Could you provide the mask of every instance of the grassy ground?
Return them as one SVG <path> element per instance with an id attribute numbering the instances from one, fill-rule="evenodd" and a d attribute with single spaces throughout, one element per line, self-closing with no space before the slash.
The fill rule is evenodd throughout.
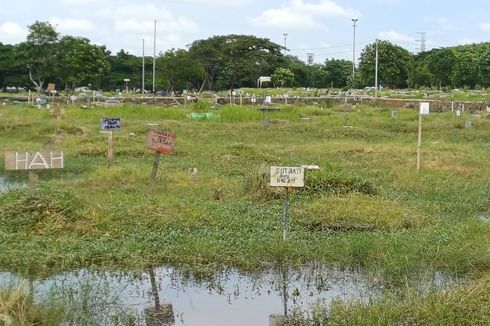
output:
<path id="1" fill-rule="evenodd" d="M 121 268 L 138 269 L 148 265 L 173 264 L 200 269 L 217 269 L 224 265 L 253 271 L 277 263 L 293 265 L 315 260 L 346 267 L 359 266 L 382 273 L 389 282 L 398 284 L 415 275 L 433 271 L 468 274 L 476 278 L 490 270 L 490 225 L 485 221 L 490 214 L 490 118 L 465 115 L 459 120 L 450 113 L 432 114 L 424 118 L 422 169 L 417 174 L 415 167 L 418 116 L 415 111 L 400 109 L 396 120 L 391 120 L 391 110 L 359 106 L 346 112 L 343 108 L 321 109 L 313 106 L 283 107 L 278 112 L 262 113 L 255 108 L 234 106 L 215 110 L 212 120 L 193 121 L 187 116 L 193 109 L 128 106 L 87 110 L 68 107 L 62 121 L 56 121 L 47 110 L 8 106 L 0 106 L 0 159 L 4 150 L 64 150 L 66 167 L 62 170 L 38 171 L 40 182 L 34 197 L 24 187 L 0 195 L 0 270 L 24 274 L 45 275 L 81 267 Z M 318 164 L 322 171 L 308 172 L 306 188 L 291 194 L 291 231 L 287 242 L 282 242 L 282 195 L 267 186 L 269 166 L 296 166 L 302 164 Z M 158 123 L 160 128 L 178 134 L 174 156 L 162 156 L 157 185 L 148 185 L 154 155 L 144 147 L 146 123 Z M 115 133 L 115 163 L 107 168 L 107 135 L 98 132 L 100 118 L 121 116 L 123 130 Z M 10 181 L 26 182 L 28 173 L 1 171 Z M 188 168 L 198 168 L 198 175 L 189 175 Z M 201 103 L 193 111 L 208 112 Z M 472 120 L 473 128 L 464 128 L 465 120 Z M 264 123 L 265 119 L 272 122 L 268 128 Z M 350 127 L 342 126 L 346 118 Z"/>

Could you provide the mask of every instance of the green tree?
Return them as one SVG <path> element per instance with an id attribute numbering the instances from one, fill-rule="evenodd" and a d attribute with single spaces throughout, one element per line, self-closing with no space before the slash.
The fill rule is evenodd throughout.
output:
<path id="1" fill-rule="evenodd" d="M 205 40 L 199 40 L 192 43 L 189 49 L 190 54 L 202 64 L 205 72 L 201 90 L 207 85 L 208 89 L 213 89 L 217 79 L 220 80 L 221 87 L 227 86 L 232 89 L 243 84 L 254 84 L 256 79 L 268 68 L 271 73 L 273 69 L 270 62 L 277 62 L 282 47 L 266 39 L 248 35 L 233 35 L 215 36 Z"/>
<path id="2" fill-rule="evenodd" d="M 114 55 L 110 55 L 108 59 L 110 67 L 108 72 L 101 77 L 101 87 L 104 89 L 114 89 L 118 88 L 122 89 L 124 86 L 124 79 L 130 79 L 130 83 L 133 85 L 141 85 L 142 77 L 142 58 L 129 54 L 122 49 Z M 145 59 L 145 71 L 148 72 L 152 70 L 152 62 L 149 57 Z M 147 72 L 145 75 L 145 85 L 150 85 L 152 76 Z"/>
<path id="3" fill-rule="evenodd" d="M 58 51 L 56 61 L 58 65 L 58 76 L 65 84 L 65 89 L 72 89 L 77 85 L 84 83 L 90 83 L 94 85 L 98 85 L 101 75 L 109 70 L 109 61 L 106 55 L 104 48 L 90 44 L 89 40 L 85 38 L 69 36 L 65 36 L 58 42 Z"/>
<path id="4" fill-rule="evenodd" d="M 325 73 L 325 78 L 324 82 L 327 87 L 331 87 L 340 88 L 347 86 L 349 79 L 352 74 L 352 62 L 347 60 L 339 59 L 333 59 L 328 60 L 328 58 L 325 62 L 323 69 Z"/>
<path id="5" fill-rule="evenodd" d="M 378 80 L 380 85 L 386 85 L 393 88 L 400 88 L 407 87 L 409 71 L 413 60 L 412 55 L 406 50 L 388 41 L 378 41 Z M 361 53 L 359 66 L 357 71 L 360 84 L 360 86 L 374 86 L 375 72 L 376 43 L 373 43 L 366 46 Z"/>
<path id="6" fill-rule="evenodd" d="M 479 78 L 478 78 L 480 86 L 489 87 L 490 85 L 490 43 L 485 43 L 480 46 L 482 47 L 481 52 L 477 59 L 478 63 L 478 68 Z"/>
<path id="7" fill-rule="evenodd" d="M 28 27 L 29 31 L 26 42 L 21 44 L 21 50 L 24 54 L 26 59 L 29 77 L 32 83 L 40 93 L 42 91 L 45 80 L 50 76 L 52 76 L 54 71 L 56 62 L 55 63 L 58 41 L 58 34 L 49 22 L 39 22 L 37 21 Z"/>
<path id="8" fill-rule="evenodd" d="M 274 74 L 272 74 L 272 81 L 276 87 L 277 86 L 283 87 L 286 86 L 290 86 L 294 80 L 294 73 L 292 72 L 287 68 L 280 68 L 280 67 L 275 70 Z"/>
<path id="9" fill-rule="evenodd" d="M 428 70 L 433 77 L 433 81 L 439 86 L 447 86 L 451 85 L 451 76 L 453 72 L 453 68 L 456 60 L 454 52 L 451 48 L 447 48 L 443 49 L 438 49 L 433 51 L 427 56 L 426 61 L 426 65 Z"/>
<path id="10" fill-rule="evenodd" d="M 428 67 L 426 62 L 422 62 L 414 65 L 409 75 L 408 83 L 410 87 L 418 88 L 424 86 L 429 87 L 433 85 L 434 77 Z"/>
<path id="11" fill-rule="evenodd" d="M 294 86 L 301 86 L 305 87 L 308 86 L 312 86 L 311 79 L 310 70 L 308 66 L 301 60 L 294 56 L 288 55 L 281 59 L 277 67 L 281 67 L 289 69 L 294 75 L 294 80 L 291 84 Z"/>
<path id="12" fill-rule="evenodd" d="M 161 88 L 165 88 L 167 93 L 176 90 L 180 90 L 200 87 L 205 74 L 204 68 L 201 62 L 195 59 L 188 51 L 181 49 L 178 50 L 172 49 L 160 56 L 157 60 L 158 71 L 161 71 L 157 78 L 157 85 Z"/>
<path id="13" fill-rule="evenodd" d="M 451 77 L 453 87 L 467 87 L 474 88 L 478 83 L 478 54 L 476 46 L 459 46 L 454 49 L 456 58 Z"/>
<path id="14" fill-rule="evenodd" d="M 26 63 L 23 55 L 19 49 L 19 46 L 15 46 L 7 44 L 0 43 L 0 89 L 4 88 L 8 86 L 15 87 L 24 87 L 29 85 L 28 73 Z"/>

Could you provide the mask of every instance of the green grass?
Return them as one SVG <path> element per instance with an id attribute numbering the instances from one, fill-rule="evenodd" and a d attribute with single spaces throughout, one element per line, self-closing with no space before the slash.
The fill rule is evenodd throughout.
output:
<path id="1" fill-rule="evenodd" d="M 479 220 L 479 216 L 490 211 L 490 176 L 484 167 L 490 156 L 490 119 L 484 116 L 474 121 L 474 128 L 463 129 L 450 113 L 432 114 L 424 119 L 422 171 L 414 171 L 418 120 L 415 111 L 399 109 L 398 120 L 391 120 L 391 110 L 360 106 L 345 112 L 342 107 L 286 106 L 275 112 L 262 113 L 253 107 L 226 106 L 212 112 L 220 118 L 194 122 L 186 116 L 195 111 L 208 112 L 206 107 L 171 108 L 127 105 L 117 108 L 82 109 L 69 106 L 62 121 L 56 121 L 46 110 L 5 106 L 0 108 L 0 150 L 42 150 L 49 147 L 65 151 L 65 170 L 39 171 L 40 184 L 34 198 L 23 188 L 0 195 L 0 269 L 23 273 L 48 274 L 80 267 L 112 267 L 137 269 L 150 264 L 173 264 L 193 266 L 229 266 L 249 270 L 260 269 L 275 263 L 299 264 L 314 260 L 341 266 L 363 266 L 367 269 L 380 270 L 395 281 L 427 270 L 481 274 L 490 268 L 490 226 Z M 282 194 L 268 187 L 268 166 L 318 164 L 323 171 L 307 173 L 307 188 L 291 194 L 291 231 L 287 243 L 282 242 Z M 147 123 L 158 123 L 160 128 L 178 134 L 174 156 L 162 156 L 157 185 L 148 186 L 153 156 L 144 146 Z M 106 167 L 107 136 L 99 132 L 100 118 L 121 116 L 123 129 L 114 134 L 115 161 L 113 168 Z M 27 172 L 2 172 L 11 180 L 25 183 Z M 191 176 L 187 170 L 196 167 L 199 175 Z M 345 113 L 350 127 L 343 127 Z M 265 118 L 272 122 L 269 127 L 263 126 Z"/>
<path id="2" fill-rule="evenodd" d="M 490 312 L 488 308 L 490 304 L 490 281 L 486 279 L 469 286 L 463 286 L 448 290 L 432 290 L 423 294 L 410 288 L 399 294 L 385 293 L 379 298 L 373 298 L 367 302 L 359 300 L 346 303 L 339 300 L 333 302 L 330 307 L 326 308 L 321 305 L 314 307 L 307 318 L 304 318 L 301 312 L 297 312 L 288 325 L 411 325 L 488 325 L 490 321 Z"/>
<path id="3" fill-rule="evenodd" d="M 246 271 L 260 270 L 275 264 L 298 265 L 313 261 L 346 268 L 362 268 L 368 274 L 380 275 L 388 289 L 382 296 L 369 302 L 336 303 L 330 308 L 311 309 L 312 323 L 321 320 L 327 325 L 460 324 L 488 323 L 488 277 L 490 270 L 490 225 L 479 218 L 490 214 L 490 175 L 487 167 L 490 157 L 490 117 L 484 113 L 480 119 L 467 113 L 459 120 L 450 113 L 432 114 L 424 118 L 421 172 L 415 170 L 418 117 L 414 110 L 398 109 L 398 120 L 391 119 L 391 110 L 361 105 L 347 110 L 341 106 L 277 106 L 278 111 L 263 113 L 252 107 L 226 106 L 214 110 L 205 104 L 176 108 L 129 105 L 120 107 L 88 109 L 68 107 L 62 121 L 57 121 L 45 110 L 15 106 L 0 106 L 0 165 L 3 159 L 3 150 L 64 150 L 65 169 L 38 171 L 40 182 L 35 193 L 30 195 L 25 185 L 0 195 L 0 270 L 38 277 L 79 268 L 125 269 L 140 270 L 152 265 L 170 264 L 200 272 L 218 270 L 224 266 Z M 307 172 L 305 188 L 290 193 L 290 231 L 287 242 L 282 241 L 283 191 L 268 187 L 269 166 L 294 166 L 315 163 L 322 171 Z M 159 128 L 178 134 L 174 155 L 162 157 L 156 185 L 148 185 L 154 155 L 144 147 L 147 123 L 158 123 Z M 419 294 L 408 281 L 436 271 L 466 276 L 471 281 L 467 287 Z M 111 168 L 107 167 L 107 135 L 99 132 L 100 118 L 117 116 L 122 118 L 123 130 L 114 133 L 115 161 Z M 17 314 L 16 320 L 46 320 L 46 311 L 60 312 L 48 305 L 34 307 L 35 315 Z M 26 171 L 2 171 L 0 175 L 22 185 L 27 179 Z M 191 112 L 213 112 L 213 119 L 195 121 L 188 118 Z M 65 311 L 64 319 L 70 314 L 81 320 L 87 316 Z M 466 120 L 473 120 L 473 129 L 463 128 Z M 189 168 L 198 168 L 198 175 L 188 174 Z M 349 127 L 343 127 L 346 115 Z M 0 302 L 12 302 L 4 296 Z M 310 322 L 300 319 L 298 325 Z"/>

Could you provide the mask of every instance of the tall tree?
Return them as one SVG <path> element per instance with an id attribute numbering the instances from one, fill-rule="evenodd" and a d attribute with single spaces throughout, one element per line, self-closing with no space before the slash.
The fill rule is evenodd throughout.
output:
<path id="1" fill-rule="evenodd" d="M 282 68 L 280 67 L 275 70 L 274 74 L 272 74 L 272 81 L 276 87 L 277 86 L 283 87 L 286 86 L 290 86 L 294 80 L 294 73 L 290 70 L 287 68 Z"/>
<path id="2" fill-rule="evenodd" d="M 58 75 L 65 84 L 65 89 L 72 89 L 81 83 L 88 83 L 97 84 L 101 75 L 109 70 L 109 63 L 104 48 L 90 44 L 89 40 L 85 38 L 69 36 L 64 36 L 59 42 L 58 47 L 58 51 L 56 60 L 59 68 Z"/>
<path id="3" fill-rule="evenodd" d="M 108 58 L 110 66 L 108 73 L 104 74 L 101 81 L 103 89 L 109 89 L 122 88 L 124 84 L 123 80 L 127 78 L 132 85 L 140 85 L 142 77 L 142 60 L 138 57 L 128 53 L 121 49 L 116 55 L 112 55 Z M 151 71 L 151 62 L 150 58 L 146 58 L 145 63 L 145 71 Z M 145 79 L 149 78 L 151 78 L 150 74 L 146 74 Z M 149 86 L 149 79 L 144 83 Z"/>
<path id="4" fill-rule="evenodd" d="M 233 35 L 215 36 L 205 40 L 198 40 L 190 45 L 189 52 L 202 63 L 205 73 L 205 77 L 201 89 L 207 85 L 209 89 L 213 89 L 217 76 L 221 81 L 222 87 L 227 86 L 233 89 L 240 79 L 243 83 L 243 78 L 247 75 L 246 71 L 252 69 L 259 72 L 261 67 L 270 66 L 269 62 L 277 60 L 277 56 L 281 56 L 281 46 L 266 39 L 248 35 Z M 247 82 L 254 82 L 251 77 L 250 75 Z M 253 76 L 254 80 L 260 76 Z"/>
<path id="5" fill-rule="evenodd" d="M 408 77 L 409 70 L 413 60 L 412 56 L 407 50 L 395 45 L 388 41 L 378 41 L 378 77 L 380 84 L 383 84 L 393 88 L 400 88 L 407 87 Z M 362 86 L 374 86 L 375 72 L 376 43 L 373 43 L 366 46 L 361 53 L 359 67 L 357 71 L 359 80 Z"/>
<path id="6" fill-rule="evenodd" d="M 450 48 L 443 49 L 439 49 L 434 51 L 426 58 L 427 66 L 428 71 L 433 75 L 434 81 L 438 86 L 447 86 L 451 84 L 451 76 L 453 72 L 453 68 L 455 64 L 456 59 L 453 50 Z"/>
<path id="7" fill-rule="evenodd" d="M 480 46 L 482 47 L 481 52 L 478 58 L 478 63 L 479 83 L 481 86 L 488 87 L 490 86 L 490 43 L 485 43 Z"/>
<path id="8" fill-rule="evenodd" d="M 324 82 L 326 83 L 327 87 L 341 88 L 346 86 L 352 74 L 352 62 L 347 60 L 339 59 L 333 59 L 333 58 L 329 60 L 327 59 L 324 64 L 325 78 Z"/>
<path id="9" fill-rule="evenodd" d="M 158 71 L 162 72 L 157 77 L 157 85 L 161 88 L 165 88 L 167 93 L 176 90 L 182 90 L 196 87 L 200 87 L 205 74 L 203 65 L 185 50 L 181 49 L 178 50 L 172 49 L 160 56 L 157 60 Z"/>
<path id="10" fill-rule="evenodd" d="M 31 81 L 38 91 L 41 92 L 45 81 L 48 76 L 53 75 L 53 71 L 55 66 L 55 61 L 57 49 L 58 38 L 58 34 L 50 23 L 37 21 L 28 27 L 29 31 L 26 42 L 21 44 L 22 50 L 26 58 L 29 77 Z"/>
<path id="11" fill-rule="evenodd" d="M 294 75 L 294 79 L 292 82 L 292 86 L 312 86 L 311 80 L 310 69 L 305 63 L 295 56 L 288 55 L 283 58 L 279 61 L 278 67 L 284 68 L 290 70 Z"/>
<path id="12" fill-rule="evenodd" d="M 18 46 L 9 45 L 0 43 L 0 90 L 8 86 L 13 87 L 22 87 L 27 86 L 28 82 L 28 78 L 27 69 L 24 58 L 18 49 Z"/>
<path id="13" fill-rule="evenodd" d="M 474 88 L 478 83 L 478 48 L 475 46 L 459 46 L 454 49 L 456 58 L 454 66 L 452 72 L 451 77 L 452 85 L 455 87 L 467 87 Z"/>

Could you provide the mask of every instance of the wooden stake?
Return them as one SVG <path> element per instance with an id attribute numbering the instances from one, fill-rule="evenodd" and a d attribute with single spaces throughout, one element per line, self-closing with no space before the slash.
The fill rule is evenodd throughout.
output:
<path id="1" fill-rule="evenodd" d="M 419 124 L 418 133 L 417 152 L 417 171 L 421 170 L 420 169 L 421 154 L 422 136 L 422 114 L 419 114 Z"/>
<path id="2" fill-rule="evenodd" d="M 284 212 L 284 216 L 283 235 L 283 241 L 286 241 L 287 237 L 288 229 L 288 217 L 289 199 L 289 190 L 286 186 L 285 189 L 285 193 Z"/>
<path id="3" fill-rule="evenodd" d="M 38 179 L 38 175 L 36 174 L 31 170 L 30 169 L 28 173 L 29 185 L 29 196 L 33 196 L 36 190 Z"/>
<path id="4" fill-rule="evenodd" d="M 161 153 L 159 152 L 155 152 L 155 154 L 153 166 L 150 178 L 150 184 L 153 185 L 156 183 L 156 179 L 158 168 L 159 166 Z"/>
<path id="5" fill-rule="evenodd" d="M 108 166 L 111 167 L 113 163 L 113 131 L 111 130 L 109 131 L 108 132 Z"/>

